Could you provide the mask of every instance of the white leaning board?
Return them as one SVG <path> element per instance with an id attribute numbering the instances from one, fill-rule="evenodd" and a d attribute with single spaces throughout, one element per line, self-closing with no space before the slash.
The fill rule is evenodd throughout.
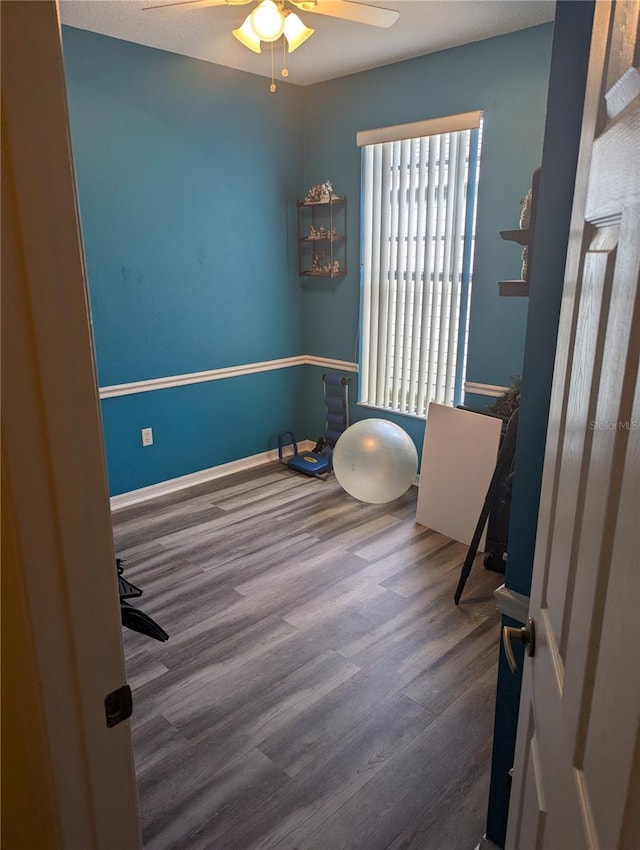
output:
<path id="1" fill-rule="evenodd" d="M 497 418 L 432 403 L 429 407 L 423 449 L 416 517 L 417 522 L 466 545 L 470 544 L 494 470 L 498 452 L 502 422 Z M 486 536 L 486 526 L 479 545 L 479 551 L 484 551 Z"/>

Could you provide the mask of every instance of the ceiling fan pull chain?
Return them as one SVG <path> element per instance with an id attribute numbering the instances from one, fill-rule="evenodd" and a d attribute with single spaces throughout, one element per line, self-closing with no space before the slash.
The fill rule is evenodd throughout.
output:
<path id="1" fill-rule="evenodd" d="M 269 89 L 272 93 L 276 91 L 276 85 L 274 79 L 274 51 L 273 42 L 270 43 L 271 51 L 271 83 Z"/>
<path id="2" fill-rule="evenodd" d="M 282 44 L 283 56 L 283 66 L 281 72 L 281 76 L 284 78 L 288 77 L 289 72 L 287 66 L 285 40 L 284 35 L 281 40 Z"/>

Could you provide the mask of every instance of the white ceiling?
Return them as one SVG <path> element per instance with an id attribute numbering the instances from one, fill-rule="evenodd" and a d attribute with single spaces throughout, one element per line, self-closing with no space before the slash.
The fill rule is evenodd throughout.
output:
<path id="1" fill-rule="evenodd" d="M 555 0 L 359 0 L 368 4 L 399 10 L 400 18 L 391 28 L 384 29 L 300 11 L 299 15 L 307 25 L 315 28 L 315 34 L 287 59 L 290 83 L 308 85 L 432 52 L 533 26 L 554 20 Z M 146 11 L 144 7 L 163 0 L 60 0 L 62 22 L 68 25 L 269 77 L 271 72 L 270 48 L 265 44 L 261 55 L 251 52 L 232 37 L 231 30 L 241 25 L 252 6 L 223 6 L 193 9 L 176 7 Z M 282 47 L 277 43 L 275 63 L 277 77 L 282 66 Z"/>

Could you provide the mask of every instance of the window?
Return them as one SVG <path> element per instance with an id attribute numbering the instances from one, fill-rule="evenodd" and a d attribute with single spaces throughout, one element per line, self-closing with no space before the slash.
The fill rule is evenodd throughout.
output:
<path id="1" fill-rule="evenodd" d="M 362 148 L 363 196 L 362 223 L 363 271 L 360 328 L 360 403 L 395 412 L 425 417 L 429 403 L 458 404 L 462 397 L 466 358 L 480 140 L 482 113 L 474 112 L 442 119 L 358 133 L 358 143 Z"/>

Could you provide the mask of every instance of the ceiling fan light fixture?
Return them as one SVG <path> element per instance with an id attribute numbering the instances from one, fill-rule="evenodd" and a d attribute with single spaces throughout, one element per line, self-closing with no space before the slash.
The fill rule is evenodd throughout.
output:
<path id="1" fill-rule="evenodd" d="M 248 15 L 240 28 L 233 30 L 232 33 L 237 40 L 254 52 L 261 53 L 261 46 L 260 39 L 255 32 L 252 26 L 251 15 Z"/>
<path id="2" fill-rule="evenodd" d="M 284 28 L 284 18 L 281 11 L 273 0 L 262 0 L 262 2 L 251 12 L 249 16 L 252 28 L 256 36 L 263 41 L 270 42 L 275 41 L 282 35 Z"/>
<path id="3" fill-rule="evenodd" d="M 288 52 L 291 53 L 307 40 L 315 31 L 314 29 L 306 26 L 297 14 L 289 11 L 286 15 L 284 22 L 284 33 L 288 46 Z"/>

